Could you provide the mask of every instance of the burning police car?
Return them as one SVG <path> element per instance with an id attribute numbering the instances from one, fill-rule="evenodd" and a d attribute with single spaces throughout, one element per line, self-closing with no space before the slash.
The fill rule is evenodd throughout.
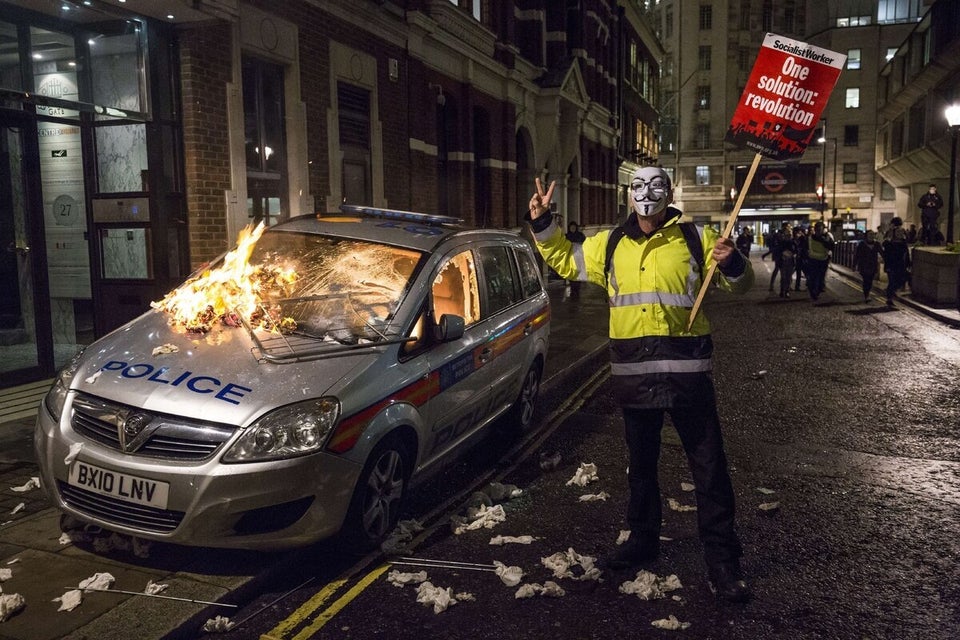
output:
<path id="1" fill-rule="evenodd" d="M 513 232 L 460 227 L 453 218 L 346 206 L 344 215 L 300 217 L 268 229 L 246 229 L 234 251 L 154 304 L 153 309 L 89 346 L 62 371 L 41 406 L 35 440 L 44 488 L 62 512 L 81 521 L 142 538 L 210 547 L 272 549 L 302 546 L 342 532 L 347 540 L 367 545 L 378 543 L 395 526 L 402 501 L 410 486 L 462 450 L 480 430 L 497 420 L 520 430 L 530 425 L 548 344 L 550 308 L 530 245 Z"/>

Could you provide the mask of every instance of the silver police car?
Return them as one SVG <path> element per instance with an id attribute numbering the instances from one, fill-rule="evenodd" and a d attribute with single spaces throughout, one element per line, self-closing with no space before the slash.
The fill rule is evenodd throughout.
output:
<path id="1" fill-rule="evenodd" d="M 344 205 L 344 214 L 300 217 L 241 238 L 237 248 L 155 304 L 153 309 L 84 349 L 61 373 L 41 406 L 35 439 L 43 486 L 57 508 L 77 520 L 141 538 L 188 545 L 269 550 L 300 547 L 342 532 L 344 540 L 368 547 L 380 542 L 395 527 L 407 490 L 471 444 L 478 432 L 496 422 L 518 430 L 530 426 L 548 346 L 550 306 L 530 243 L 510 231 L 465 228 L 449 217 Z"/>

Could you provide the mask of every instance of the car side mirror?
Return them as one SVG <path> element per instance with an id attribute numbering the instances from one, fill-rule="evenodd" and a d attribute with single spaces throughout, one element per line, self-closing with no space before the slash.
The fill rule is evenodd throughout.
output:
<path id="1" fill-rule="evenodd" d="M 464 333 L 465 322 L 463 316 L 448 314 L 443 314 L 435 328 L 435 336 L 438 341 L 443 342 L 456 340 L 462 337 Z"/>

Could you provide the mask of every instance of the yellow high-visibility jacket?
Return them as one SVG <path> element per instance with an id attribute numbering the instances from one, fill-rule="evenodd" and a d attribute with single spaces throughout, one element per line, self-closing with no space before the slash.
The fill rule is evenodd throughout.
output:
<path id="1" fill-rule="evenodd" d="M 601 231 L 580 244 L 570 243 L 553 220 L 544 229 L 540 219 L 532 224 L 538 249 L 546 262 L 561 278 L 595 283 L 606 288 L 610 306 L 609 329 L 611 356 L 611 372 L 617 384 L 618 396 L 623 406 L 663 408 L 714 401 L 711 377 L 713 348 L 708 319 L 701 309 L 689 332 L 686 326 L 701 283 L 701 272 L 678 225 L 680 211 L 670 206 L 665 223 L 648 237 L 641 232 L 633 215 L 624 226 L 626 233 L 617 245 L 605 278 L 604 269 L 609 230 Z M 742 293 L 749 289 L 755 279 L 748 259 L 741 260 L 742 273 L 730 278 L 717 269 L 713 283 L 725 292 Z M 698 228 L 703 246 L 705 276 L 713 263 L 712 251 L 719 235 L 713 228 Z"/>

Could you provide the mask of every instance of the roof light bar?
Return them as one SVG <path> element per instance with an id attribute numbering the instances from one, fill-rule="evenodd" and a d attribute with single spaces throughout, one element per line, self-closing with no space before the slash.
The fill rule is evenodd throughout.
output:
<path id="1" fill-rule="evenodd" d="M 355 214 L 416 222 L 430 224 L 463 224 L 463 219 L 449 216 L 429 214 L 399 210 L 370 207 L 358 205 L 352 205 L 344 203 L 340 205 L 340 210 L 345 213 Z"/>

